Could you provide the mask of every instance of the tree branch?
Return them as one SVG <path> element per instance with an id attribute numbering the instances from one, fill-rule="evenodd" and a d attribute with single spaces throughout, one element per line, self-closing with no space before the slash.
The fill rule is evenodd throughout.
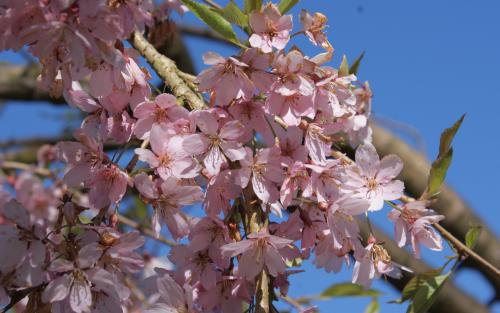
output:
<path id="1" fill-rule="evenodd" d="M 191 109 L 199 109 L 205 106 L 203 99 L 194 91 L 190 88 L 188 83 L 179 75 L 179 70 L 174 61 L 163 55 L 156 50 L 153 45 L 149 43 L 139 31 L 135 31 L 131 37 L 131 43 L 145 58 L 151 65 L 169 88 L 171 89 L 173 94 L 177 97 L 185 100 Z"/>

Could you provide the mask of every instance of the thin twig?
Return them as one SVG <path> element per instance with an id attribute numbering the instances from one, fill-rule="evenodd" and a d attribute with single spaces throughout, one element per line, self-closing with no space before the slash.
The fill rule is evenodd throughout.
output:
<path id="1" fill-rule="evenodd" d="M 473 259 L 493 273 L 499 277 L 500 277 L 500 270 L 472 250 L 463 243 L 444 228 L 444 227 L 437 223 L 433 224 L 433 225 L 440 234 L 450 242 L 456 248 L 459 253 L 464 253 Z M 333 151 L 332 149 L 331 155 L 336 158 L 340 159 L 350 164 L 355 163 L 349 157 L 338 151 Z M 399 199 L 406 203 L 415 201 L 415 199 L 408 196 L 404 196 Z"/>
<path id="2" fill-rule="evenodd" d="M 14 161 L 0 161 L 0 166 L 1 168 L 10 169 L 15 169 L 27 171 L 30 171 L 39 175 L 48 177 L 52 177 L 54 175 L 53 174 L 49 169 L 38 167 L 23 163 Z"/>
<path id="3" fill-rule="evenodd" d="M 172 247 L 177 245 L 177 243 L 166 238 L 162 236 L 156 236 L 156 234 L 151 228 L 147 227 L 145 227 L 137 222 L 134 221 L 124 216 L 119 214 L 118 217 L 119 222 L 120 222 L 128 226 L 137 230 L 143 234 L 156 240 L 167 245 Z"/>
<path id="4" fill-rule="evenodd" d="M 136 165 L 139 159 L 139 157 L 138 155 L 134 153 L 134 155 L 125 168 L 125 171 L 128 173 L 132 172 Z M 147 139 L 143 141 L 140 147 L 140 148 L 145 149 L 149 144 L 149 139 Z"/>

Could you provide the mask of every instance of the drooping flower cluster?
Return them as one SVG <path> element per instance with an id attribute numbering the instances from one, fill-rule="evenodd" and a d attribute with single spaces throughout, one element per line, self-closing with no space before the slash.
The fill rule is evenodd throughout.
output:
<path id="1" fill-rule="evenodd" d="M 321 14 L 301 13 L 302 31 L 312 42 L 327 51 L 314 57 L 305 56 L 298 48 L 284 50 L 291 39 L 292 15 L 282 15 L 274 4 L 270 3 L 249 15 L 250 46 L 237 55 L 226 58 L 209 52 L 203 58 L 209 66 L 197 76 L 197 89 L 206 94 L 207 108 L 190 111 L 178 104 L 182 101 L 167 93 L 153 95 L 148 84 L 149 72 L 139 67 L 136 50 L 124 48 L 121 42 L 134 30 L 150 25 L 155 17 L 152 1 L 31 1 L 9 1 L 0 7 L 0 23 L 6 31 L 0 37 L 0 49 L 18 49 L 25 45 L 43 64 L 42 81 L 45 87 L 53 89 L 62 78 L 62 93 L 68 103 L 88 114 L 75 134 L 76 141 L 61 142 L 40 152 L 40 163 L 50 168 L 53 187 L 49 188 L 32 173 L 27 172 L 12 178 L 16 194 L 0 193 L 0 256 L 6 251 L 16 251 L 0 262 L 0 305 L 8 304 L 10 294 L 29 287 L 39 294 L 39 305 L 50 305 L 53 312 L 236 312 L 253 301 L 259 275 L 270 275 L 275 288 L 285 295 L 297 261 L 312 258 L 315 265 L 329 272 L 338 272 L 355 258 L 353 281 L 369 287 L 371 280 L 383 274 L 398 276 L 398 268 L 382 245 L 372 235 L 364 245 L 355 216 L 382 210 L 385 201 L 394 201 L 403 197 L 404 185 L 397 178 L 403 167 L 401 160 L 393 154 L 380 159 L 371 142 L 371 132 L 368 121 L 371 109 L 371 91 L 368 83 L 358 85 L 356 76 L 325 65 L 334 52 L 324 33 L 326 18 Z M 151 207 L 151 229 L 158 238 L 167 232 L 176 241 L 185 240 L 170 249 L 168 258 L 175 266 L 174 272 L 159 268 L 143 281 L 136 274 L 152 256 L 135 252 L 145 243 L 137 232 L 119 231 L 123 206 L 127 205 L 127 195 Z M 388 217 L 395 222 L 397 241 L 401 247 L 410 241 L 417 255 L 419 243 L 435 250 L 441 249 L 440 239 L 430 226 L 443 218 L 426 209 L 429 203 L 417 202 L 398 207 Z M 351 162 L 334 148 L 346 143 L 356 149 L 355 162 Z M 142 146 L 133 150 L 134 158 L 124 167 L 119 162 L 125 149 L 140 141 Z M 203 215 L 195 218 L 186 208 L 201 203 Z M 177 1 L 168 1 L 159 6 L 184 11 Z M 120 145 L 112 155 L 104 152 L 107 143 Z M 67 165 L 63 174 L 56 165 L 56 157 Z M 127 224 L 143 230 L 144 220 Z M 86 76 L 89 84 L 81 83 Z"/>

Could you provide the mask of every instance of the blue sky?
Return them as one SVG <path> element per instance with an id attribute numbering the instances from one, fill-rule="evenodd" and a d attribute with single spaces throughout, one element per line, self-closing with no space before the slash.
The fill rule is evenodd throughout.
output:
<path id="1" fill-rule="evenodd" d="M 335 49 L 333 65 L 337 66 L 343 53 L 352 61 L 363 51 L 367 51 L 359 72 L 360 80 L 369 80 L 374 92 L 374 111 L 377 116 L 403 123 L 416 128 L 426 145 L 427 156 L 435 157 L 441 131 L 452 124 L 462 113 L 467 113 L 467 117 L 454 142 L 454 158 L 446 181 L 471 204 L 490 227 L 500 234 L 495 222 L 500 220 L 499 208 L 492 196 L 500 192 L 500 164 L 497 160 L 500 153 L 498 118 L 500 101 L 497 92 L 500 81 L 500 41 L 498 35 L 500 28 L 500 2 L 492 0 L 488 1 L 442 1 L 360 0 L 301 0 L 298 6 L 313 11 L 322 11 L 329 19 L 328 35 Z M 27 106 L 7 105 L 0 112 L 0 140 L 37 135 L 56 135 L 62 127 L 57 115 L 66 111 L 41 104 Z M 306 265 L 307 272 L 294 276 L 290 291 L 293 296 L 317 294 L 331 284 L 350 280 L 351 269 L 339 274 L 327 274 Z M 457 284 L 482 301 L 487 301 L 493 292 L 476 273 L 463 270 L 454 277 Z M 319 303 L 321 312 L 363 312 L 370 299 L 339 298 Z M 190 37 L 187 42 L 198 70 L 203 69 L 200 52 L 211 50 L 227 55 L 236 52 L 230 48 Z M 382 282 L 377 282 L 373 287 L 386 293 L 381 299 L 381 312 L 405 312 L 406 306 L 385 303 L 399 295 Z M 437 266 L 445 261 L 444 257 L 449 251 L 441 253 L 424 253 L 424 259 Z M 391 226 L 385 218 L 387 211 L 382 211 L 374 221 L 384 229 L 391 230 Z M 298 42 L 307 54 L 313 55 L 319 51 L 309 45 L 305 39 Z M 1 53 L 0 60 L 22 62 L 22 58 L 9 53 Z M 298 10 L 294 8 L 294 23 L 298 27 Z M 500 305 L 496 305 L 493 312 L 500 312 Z M 194 18 L 187 16 L 186 21 L 193 22 Z"/>

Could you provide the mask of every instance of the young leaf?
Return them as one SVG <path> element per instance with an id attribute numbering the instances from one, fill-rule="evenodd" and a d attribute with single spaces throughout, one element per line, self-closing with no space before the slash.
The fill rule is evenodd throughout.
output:
<path id="1" fill-rule="evenodd" d="M 340 77 L 349 75 L 349 68 L 348 61 L 346 55 L 343 55 L 341 63 L 339 68 L 338 73 Z"/>
<path id="2" fill-rule="evenodd" d="M 439 191 L 442 184 L 444 182 L 447 171 L 451 163 L 453 153 L 453 149 L 451 147 L 447 152 L 432 163 L 432 167 L 431 168 L 428 179 L 428 185 L 427 189 L 426 194 L 432 196 L 436 195 Z"/>
<path id="3" fill-rule="evenodd" d="M 281 14 L 285 14 L 297 4 L 299 0 L 281 0 L 278 6 L 278 8 Z"/>
<path id="4" fill-rule="evenodd" d="M 455 122 L 453 126 L 444 130 L 441 136 L 440 141 L 439 151 L 439 155 L 438 157 L 442 155 L 447 152 L 447 150 L 451 148 L 451 143 L 455 135 L 462 123 L 465 117 L 464 113 L 459 120 Z"/>
<path id="5" fill-rule="evenodd" d="M 210 27 L 216 31 L 223 36 L 227 40 L 237 44 L 241 45 L 237 38 L 237 36 L 232 27 L 230 23 L 222 16 L 216 11 L 211 9 L 207 6 L 201 3 L 190 0 L 181 0 L 195 15 L 203 21 Z"/>
<path id="6" fill-rule="evenodd" d="M 475 246 L 481 232 L 482 228 L 482 226 L 478 225 L 471 227 L 466 234 L 465 239 L 466 246 L 472 249 Z"/>
<path id="7" fill-rule="evenodd" d="M 408 308 L 407 313 L 425 313 L 431 307 L 434 302 L 439 291 L 442 287 L 448 277 L 449 277 L 450 273 L 446 274 L 432 277 L 428 277 L 419 285 L 415 294 Z"/>
<path id="8" fill-rule="evenodd" d="M 360 64 L 365 54 L 365 52 L 363 51 L 354 62 L 350 67 L 349 69 L 349 73 L 352 74 L 357 75 L 357 74 L 359 67 Z"/>
<path id="9" fill-rule="evenodd" d="M 244 11 L 245 13 L 249 13 L 254 11 L 258 11 L 261 9 L 262 5 L 262 0 L 245 0 L 244 3 Z"/>
<path id="10" fill-rule="evenodd" d="M 340 283 L 332 285 L 322 292 L 320 296 L 321 299 L 325 299 L 333 297 L 348 296 L 367 296 L 376 297 L 382 294 L 378 291 L 371 289 L 366 290 L 360 285 L 349 283 Z"/>
<path id="11" fill-rule="evenodd" d="M 364 312 L 365 313 L 379 313 L 380 311 L 380 306 L 377 300 L 377 298 L 373 298 L 372 300 L 366 308 Z"/>
<path id="12" fill-rule="evenodd" d="M 245 27 L 248 25 L 248 16 L 243 13 L 236 3 L 232 0 L 220 11 L 225 19 L 230 22 L 240 26 Z"/>

